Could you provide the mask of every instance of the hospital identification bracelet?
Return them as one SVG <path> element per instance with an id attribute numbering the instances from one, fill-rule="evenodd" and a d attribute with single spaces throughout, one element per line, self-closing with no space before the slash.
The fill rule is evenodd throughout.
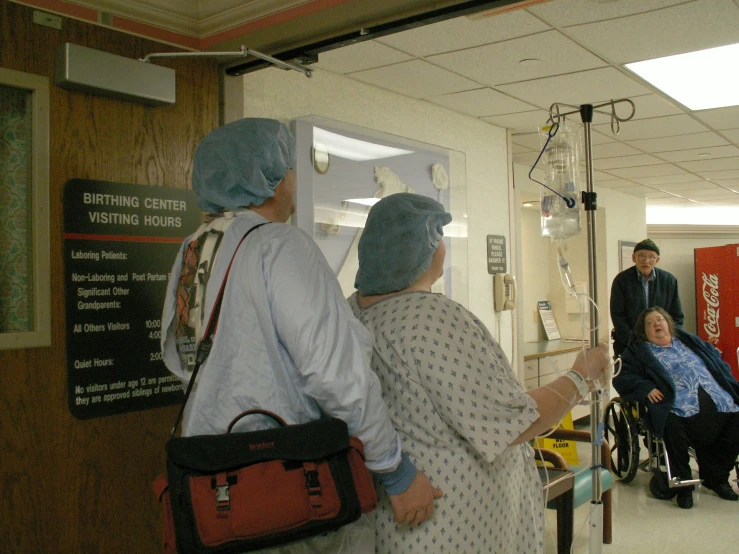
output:
<path id="1" fill-rule="evenodd" d="M 564 376 L 570 379 L 575 385 L 581 397 L 584 398 L 587 396 L 590 391 L 590 388 L 584 377 L 576 371 L 571 369 L 564 374 Z"/>

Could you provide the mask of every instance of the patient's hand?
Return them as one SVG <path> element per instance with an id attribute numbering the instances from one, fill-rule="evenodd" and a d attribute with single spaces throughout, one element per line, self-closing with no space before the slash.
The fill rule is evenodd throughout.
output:
<path id="1" fill-rule="evenodd" d="M 659 389 L 655 388 L 647 395 L 647 397 L 651 403 L 656 403 L 662 401 L 664 398 L 664 396 Z"/>
<path id="2" fill-rule="evenodd" d="M 389 495 L 389 499 L 393 508 L 395 514 L 394 521 L 400 524 L 408 524 L 412 526 L 416 525 L 430 518 L 434 510 L 434 500 L 442 497 L 444 492 L 433 486 L 427 476 L 422 471 L 417 471 L 416 476 L 408 489 L 404 492 L 397 495 Z"/>

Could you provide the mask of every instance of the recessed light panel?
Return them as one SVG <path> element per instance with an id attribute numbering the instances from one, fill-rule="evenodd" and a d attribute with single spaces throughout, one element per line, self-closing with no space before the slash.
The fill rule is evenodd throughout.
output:
<path id="1" fill-rule="evenodd" d="M 624 65 L 645 80 L 691 110 L 701 110 L 739 105 L 739 73 L 736 68 L 739 67 L 739 43 L 725 46 L 638 62 Z"/>

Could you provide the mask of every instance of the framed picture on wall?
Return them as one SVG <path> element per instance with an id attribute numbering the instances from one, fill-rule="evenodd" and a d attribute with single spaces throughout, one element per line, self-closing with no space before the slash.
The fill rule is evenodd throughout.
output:
<path id="1" fill-rule="evenodd" d="M 637 243 L 628 241 L 623 241 L 619 240 L 619 250 L 620 254 L 619 265 L 619 271 L 622 271 L 634 265 L 632 259 L 633 250 Z"/>

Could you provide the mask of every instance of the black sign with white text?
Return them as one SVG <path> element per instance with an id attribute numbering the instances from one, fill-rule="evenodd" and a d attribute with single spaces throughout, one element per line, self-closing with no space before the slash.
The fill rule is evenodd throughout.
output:
<path id="1" fill-rule="evenodd" d="M 182 401 L 182 383 L 164 367 L 160 348 L 160 321 L 169 273 L 183 239 L 194 231 L 201 221 L 195 193 L 187 190 L 76 179 L 67 182 L 64 195 L 64 241 L 68 392 L 70 410 L 77 418 L 92 418 L 174 404 Z"/>
<path id="2" fill-rule="evenodd" d="M 506 236 L 491 235 L 487 235 L 487 256 L 488 274 L 507 273 L 506 246 Z"/>

